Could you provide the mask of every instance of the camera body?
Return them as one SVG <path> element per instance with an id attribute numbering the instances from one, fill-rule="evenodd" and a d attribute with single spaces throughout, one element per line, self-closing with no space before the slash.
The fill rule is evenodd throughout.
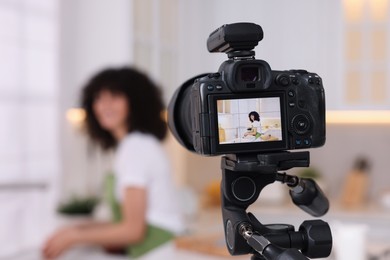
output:
<path id="1" fill-rule="evenodd" d="M 259 60 L 243 60 L 237 61 L 227 60 L 221 67 L 218 73 L 210 74 L 196 80 L 191 88 L 191 101 L 193 137 L 193 144 L 196 152 L 205 155 L 210 155 L 234 153 L 242 153 L 303 149 L 322 146 L 325 142 L 325 96 L 321 78 L 316 74 L 301 70 L 279 71 L 273 71 L 265 61 Z M 260 119 L 269 121 L 263 124 L 263 130 L 256 129 L 260 134 L 257 141 L 252 137 L 246 141 L 244 135 L 248 128 L 242 125 L 243 118 L 248 118 L 247 114 L 256 110 L 256 106 L 261 108 L 257 110 L 260 115 Z M 230 124 L 225 121 L 233 121 L 230 129 L 223 126 Z M 228 139 L 226 131 L 233 132 Z"/>
<path id="2" fill-rule="evenodd" d="M 209 37 L 207 44 L 210 52 L 226 52 L 229 57 L 220 67 L 217 73 L 205 74 L 194 78 L 186 82 L 176 92 L 169 106 L 169 125 L 176 138 L 188 149 L 203 155 L 237 154 L 244 153 L 258 153 L 296 149 L 305 149 L 322 146 L 325 142 L 325 96 L 321 78 L 316 74 L 301 70 L 276 71 L 272 69 L 266 61 L 255 59 L 253 49 L 264 36 L 261 27 L 255 24 L 243 23 L 223 26 L 212 33 Z"/>

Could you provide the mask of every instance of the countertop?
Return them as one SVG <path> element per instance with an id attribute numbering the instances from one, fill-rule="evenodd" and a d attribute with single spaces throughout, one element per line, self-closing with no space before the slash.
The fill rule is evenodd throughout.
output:
<path id="1" fill-rule="evenodd" d="M 331 227 L 336 222 L 345 224 L 356 223 L 367 225 L 368 229 L 367 239 L 368 243 L 367 250 L 370 255 L 377 255 L 390 247 L 390 210 L 385 210 L 375 206 L 371 206 L 359 209 L 351 210 L 346 210 L 334 203 L 326 216 L 325 215 L 322 219 L 330 223 Z M 257 204 L 249 209 L 263 224 L 274 223 L 281 223 L 292 224 L 297 229 L 304 220 L 314 219 L 293 205 L 282 205 L 274 206 Z M 220 242 L 224 244 L 224 240 L 221 211 L 219 208 L 215 208 L 199 211 L 191 222 L 189 235 L 200 237 L 214 235 L 220 236 Z M 170 259 L 174 260 L 178 259 L 195 260 L 203 259 L 204 260 L 249 259 L 249 255 L 243 256 L 229 256 L 227 257 L 215 256 L 177 248 L 174 243 L 169 243 L 138 260 Z M 128 257 L 122 257 L 107 255 L 95 248 L 81 248 L 73 249 L 58 260 L 82 260 L 86 259 L 103 260 L 124 260 Z M 13 260 L 38 260 L 42 259 L 38 249 L 27 251 L 6 259 Z M 333 255 L 330 259 L 336 259 Z"/>

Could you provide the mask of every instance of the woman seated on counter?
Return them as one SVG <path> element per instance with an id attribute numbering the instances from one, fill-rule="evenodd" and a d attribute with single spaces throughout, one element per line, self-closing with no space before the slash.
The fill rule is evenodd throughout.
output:
<path id="1" fill-rule="evenodd" d="M 244 138 L 249 136 L 255 138 L 253 139 L 258 139 L 261 135 L 261 131 L 260 114 L 255 111 L 251 111 L 248 115 L 249 120 L 250 122 L 250 126 L 244 134 Z"/>
<path id="2" fill-rule="evenodd" d="M 48 258 L 56 258 L 68 249 L 77 245 L 97 245 L 110 251 L 120 252 L 136 257 L 146 253 L 172 239 L 176 233 L 181 231 L 182 224 L 175 197 L 169 163 L 161 143 L 166 136 L 167 128 L 163 116 L 164 108 L 159 88 L 145 75 L 131 68 L 107 69 L 94 76 L 83 89 L 82 100 L 82 105 L 86 112 L 86 129 L 91 140 L 106 150 L 115 149 L 116 153 L 114 167 L 114 175 L 107 179 L 106 186 L 111 196 L 111 206 L 114 219 L 107 223 L 92 223 L 64 228 L 53 234 L 47 241 L 43 249 L 43 255 Z"/>

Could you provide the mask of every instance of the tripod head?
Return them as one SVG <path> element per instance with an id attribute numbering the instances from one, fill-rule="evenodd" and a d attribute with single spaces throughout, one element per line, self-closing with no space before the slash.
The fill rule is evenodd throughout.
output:
<path id="1" fill-rule="evenodd" d="M 246 212 L 247 208 L 256 201 L 262 189 L 266 186 L 276 181 L 287 184 L 290 188 L 290 195 L 294 203 L 309 214 L 318 217 L 326 213 L 329 207 L 329 202 L 314 180 L 304 179 L 278 172 L 296 167 L 309 167 L 309 152 L 292 153 L 288 152 L 276 152 L 278 153 L 257 154 L 229 155 L 222 157 L 221 165 L 223 174 L 221 187 L 222 193 L 222 211 L 227 248 L 232 255 L 247 254 L 253 254 L 253 259 L 307 259 L 306 257 L 316 258 L 329 256 L 332 246 L 332 238 L 330 229 L 327 223 L 321 220 L 304 221 L 296 232 L 293 226 L 285 224 L 277 224 L 264 225 L 258 221 L 254 215 Z"/>

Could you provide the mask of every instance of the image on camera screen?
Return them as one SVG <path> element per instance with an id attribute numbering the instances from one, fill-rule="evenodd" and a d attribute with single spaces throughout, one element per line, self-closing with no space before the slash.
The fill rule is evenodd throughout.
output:
<path id="1" fill-rule="evenodd" d="M 230 99 L 217 100 L 218 126 L 219 144 L 249 143 L 252 142 L 263 142 L 282 141 L 281 109 L 279 97 L 262 97 L 260 98 Z"/>

